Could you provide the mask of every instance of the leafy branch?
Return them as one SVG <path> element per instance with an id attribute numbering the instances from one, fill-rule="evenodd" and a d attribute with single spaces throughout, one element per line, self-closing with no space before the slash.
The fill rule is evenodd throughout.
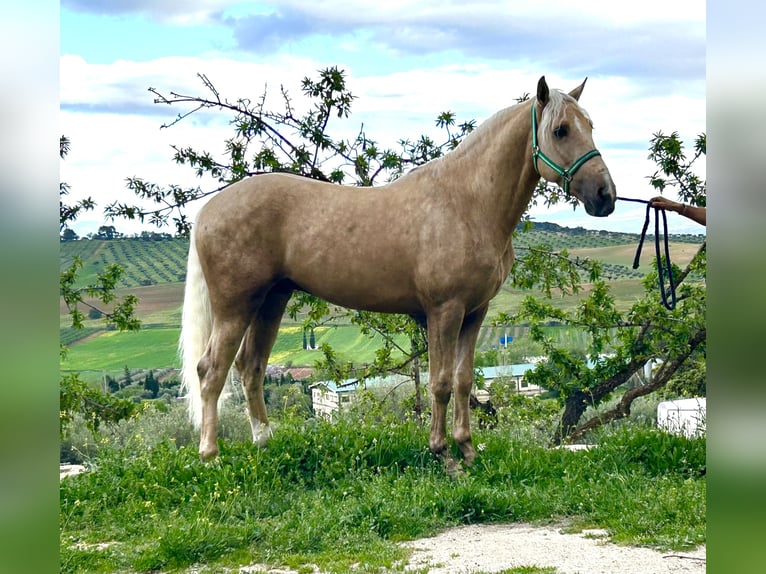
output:
<path id="1" fill-rule="evenodd" d="M 515 316 L 501 315 L 496 321 L 503 323 L 530 322 L 530 338 L 542 344 L 547 360 L 525 375 L 527 381 L 558 393 L 563 406 L 561 419 L 552 439 L 553 444 L 579 439 L 587 432 L 603 424 L 629 415 L 632 402 L 637 398 L 665 387 L 676 373 L 688 360 L 704 352 L 706 336 L 705 317 L 706 302 L 704 282 L 689 279 L 705 275 L 706 247 L 704 243 L 683 271 L 674 265 L 673 274 L 680 293 L 677 309 L 670 311 L 660 304 L 655 270 L 644 279 L 645 296 L 623 313 L 618 312 L 608 284 L 601 278 L 598 266 L 594 266 L 589 294 L 572 311 L 565 311 L 534 297 L 526 297 Z M 626 391 L 614 408 L 583 423 L 579 423 L 588 406 L 597 406 L 630 380 L 649 360 L 660 360 L 662 365 L 650 384 Z M 582 329 L 588 334 L 588 350 L 584 356 L 558 346 L 541 327 L 552 320 Z"/>
<path id="2" fill-rule="evenodd" d="M 124 330 L 138 330 L 141 322 L 135 315 L 135 308 L 139 299 L 131 294 L 118 298 L 115 292 L 123 271 L 118 265 L 110 265 L 98 273 L 94 282 L 78 288 L 79 273 L 83 265 L 80 257 L 74 257 L 70 265 L 60 272 L 60 296 L 66 305 L 73 328 L 83 329 L 85 316 L 79 306 L 97 309 L 105 318 L 106 324 Z M 136 410 L 133 402 L 108 395 L 82 381 L 77 374 L 69 374 L 61 379 L 59 386 L 60 390 L 60 435 L 64 436 L 77 415 L 82 416 L 86 425 L 92 432 L 96 432 L 102 422 L 114 423 L 131 416 Z M 82 212 L 94 208 L 95 204 L 90 198 L 68 206 L 63 199 L 71 190 L 66 183 L 60 182 L 60 231 L 65 230 Z M 65 136 L 60 137 L 60 157 L 64 160 L 71 148 L 70 140 Z M 113 304 L 111 312 L 106 313 L 87 301 L 86 296 L 106 304 Z M 66 346 L 60 344 L 60 359 L 65 359 L 68 350 Z"/>
<path id="3" fill-rule="evenodd" d="M 149 88 L 155 103 L 176 106 L 192 105 L 161 128 L 169 128 L 201 112 L 223 112 L 233 115 L 229 122 L 234 127 L 234 135 L 225 141 L 225 156 L 217 157 L 209 152 L 174 146 L 174 161 L 180 165 L 190 165 L 197 177 L 210 176 L 222 185 L 204 192 L 200 187 L 184 188 L 172 185 L 164 187 L 135 176 L 126 179 L 127 187 L 142 201 L 140 206 L 113 202 L 104 212 L 109 219 L 123 218 L 148 222 L 159 227 L 174 223 L 178 235 L 188 235 L 191 224 L 184 212 L 186 204 L 213 195 L 227 185 L 253 175 L 274 172 L 290 173 L 322 181 L 367 186 L 375 185 L 381 180 L 390 181 L 402 175 L 408 166 L 416 166 L 438 157 L 456 146 L 475 126 L 474 120 L 458 123 L 453 112 L 444 112 L 436 119 L 436 125 L 446 131 L 446 140 L 439 144 L 428 136 L 399 140 L 399 150 L 381 148 L 376 141 L 368 137 L 362 124 L 355 139 L 334 138 L 329 132 L 332 120 L 348 120 L 354 98 L 346 85 L 346 74 L 334 66 L 320 71 L 317 79 L 303 78 L 300 89 L 310 108 L 302 115 L 298 113 L 291 97 L 283 85 L 280 89 L 283 111 L 266 110 L 267 90 L 256 102 L 244 97 L 233 100 L 223 97 L 206 74 L 197 74 L 205 90 L 202 95 L 189 95 L 171 91 L 167 96 L 155 88 Z M 147 202 L 159 207 L 146 207 Z"/>
<path id="4" fill-rule="evenodd" d="M 653 135 L 650 145 L 650 152 L 648 158 L 655 162 L 658 168 L 652 175 L 648 177 L 653 188 L 662 193 L 668 187 L 677 188 L 679 195 L 683 201 L 692 205 L 701 206 L 706 206 L 706 183 L 693 172 L 694 165 L 700 158 L 706 154 L 706 134 L 701 134 L 695 139 L 693 156 L 687 160 L 678 132 L 673 132 L 668 137 L 660 131 Z"/>

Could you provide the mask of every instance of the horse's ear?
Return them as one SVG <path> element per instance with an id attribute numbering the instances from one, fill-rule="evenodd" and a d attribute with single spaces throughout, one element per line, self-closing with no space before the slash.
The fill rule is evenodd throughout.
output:
<path id="1" fill-rule="evenodd" d="M 538 80 L 537 91 L 537 100 L 541 108 L 545 106 L 549 99 L 549 89 L 544 75 Z"/>
<path id="2" fill-rule="evenodd" d="M 570 92 L 569 93 L 570 96 L 579 101 L 580 96 L 584 88 L 585 84 L 587 81 L 587 76 L 582 83 L 577 87 Z"/>

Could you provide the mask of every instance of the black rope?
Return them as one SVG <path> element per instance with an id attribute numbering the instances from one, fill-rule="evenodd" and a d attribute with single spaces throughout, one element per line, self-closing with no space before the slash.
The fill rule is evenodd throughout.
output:
<path id="1" fill-rule="evenodd" d="M 644 241 L 651 217 L 651 210 L 655 209 L 655 249 L 657 264 L 658 279 L 661 298 L 663 305 L 669 310 L 675 309 L 677 301 L 675 283 L 674 285 L 669 249 L 667 217 L 664 209 L 657 207 L 652 207 L 650 201 L 640 199 L 621 197 L 616 198 L 620 200 L 646 204 L 646 214 L 632 268 L 636 270 L 639 266 L 640 257 Z M 660 247 L 659 221 L 661 213 L 663 224 L 663 235 L 665 259 L 665 265 L 663 268 Z M 665 277 L 668 281 L 669 291 L 665 290 Z"/>

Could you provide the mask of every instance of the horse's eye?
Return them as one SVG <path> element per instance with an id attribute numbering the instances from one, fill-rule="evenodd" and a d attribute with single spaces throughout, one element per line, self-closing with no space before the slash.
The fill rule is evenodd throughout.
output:
<path id="1" fill-rule="evenodd" d="M 553 132 L 555 137 L 558 138 L 562 138 L 567 136 L 568 132 L 568 127 L 564 124 L 562 124 L 554 129 Z"/>

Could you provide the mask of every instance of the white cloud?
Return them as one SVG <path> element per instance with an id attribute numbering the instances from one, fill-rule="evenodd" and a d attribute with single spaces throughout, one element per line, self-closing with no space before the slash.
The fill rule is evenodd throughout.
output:
<path id="1" fill-rule="evenodd" d="M 351 0 L 327 0 L 320 2 L 309 0 L 284 0 L 272 4 L 275 8 L 304 11 L 316 18 L 336 19 L 340 21 L 365 23 L 378 22 L 400 23 L 410 21 L 427 21 L 442 18 L 455 21 L 475 19 L 479 16 L 498 19 L 507 18 L 527 19 L 549 17 L 553 14 L 558 14 L 572 22 L 586 20 L 597 22 L 633 22 L 677 20 L 686 21 L 704 21 L 706 5 L 698 0 L 681 0 L 671 3 L 661 0 L 646 0 L 641 3 L 641 10 L 628 10 L 611 0 L 588 0 L 581 2 L 574 9 L 570 0 L 549 0 L 543 5 L 525 0 L 486 0 L 467 3 L 463 0 L 390 0 L 386 2 Z"/>
<path id="2" fill-rule="evenodd" d="M 182 3 L 175 0 L 113 0 L 106 2 L 99 0 L 63 0 L 61 4 L 63 8 L 76 12 L 115 16 L 131 14 L 142 14 L 150 18 L 160 21 L 184 25 L 191 25 L 207 22 L 213 14 L 220 12 L 230 7 L 242 4 L 242 0 L 186 0 Z"/>
<path id="3" fill-rule="evenodd" d="M 154 96 L 147 91 L 149 87 L 157 88 L 161 93 L 202 94 L 208 95 L 196 74 L 207 75 L 221 93 L 233 98 L 249 96 L 254 99 L 260 96 L 266 84 L 278 88 L 283 83 L 298 86 L 301 76 L 315 73 L 320 64 L 310 59 L 287 55 L 282 55 L 270 58 L 268 62 L 244 62 L 220 56 L 198 57 L 168 57 L 142 62 L 121 60 L 108 64 L 92 64 L 80 55 L 62 55 L 61 60 L 61 102 L 64 107 L 79 105 L 98 107 L 134 107 L 146 113 L 148 107 L 153 107 Z"/>
<path id="4" fill-rule="evenodd" d="M 705 3 L 690 1 L 669 4 L 655 0 L 643 3 L 640 10 L 625 10 L 622 4 L 611 2 L 580 2 L 574 10 L 570 1 L 558 0 L 543 4 L 528 2 L 368 2 L 360 10 L 360 3 L 343 0 L 321 2 L 289 1 L 274 4 L 271 11 L 241 12 L 220 18 L 221 24 L 231 29 L 240 49 L 260 54 L 279 51 L 310 37 L 348 38 L 362 32 L 370 37 L 377 51 L 393 55 L 423 55 L 453 52 L 465 57 L 514 63 L 534 62 L 538 67 L 578 70 L 590 74 L 615 74 L 624 70 L 652 81 L 662 78 L 680 81 L 704 74 L 705 42 Z"/>

